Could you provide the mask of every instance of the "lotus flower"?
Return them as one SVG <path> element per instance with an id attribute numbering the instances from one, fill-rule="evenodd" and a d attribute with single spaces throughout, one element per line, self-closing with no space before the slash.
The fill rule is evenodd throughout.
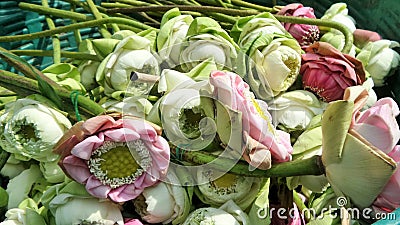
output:
<path id="1" fill-rule="evenodd" d="M 238 74 L 243 77 L 250 86 L 257 97 L 262 100 L 270 100 L 275 96 L 287 90 L 295 81 L 299 73 L 301 62 L 301 48 L 298 42 L 287 32 L 276 18 L 269 13 L 263 13 L 253 17 L 246 17 L 238 20 L 232 30 L 233 34 L 240 32 L 238 39 L 239 46 L 244 53 L 239 55 Z"/>
<path id="2" fill-rule="evenodd" d="M 303 87 L 313 92 L 325 101 L 327 102 L 342 99 L 345 89 L 348 87 L 362 84 L 365 80 L 365 73 L 361 62 L 358 60 L 348 55 L 343 54 L 328 43 L 321 42 L 317 42 L 307 48 L 306 53 L 302 55 L 302 60 L 303 60 L 300 72 L 302 75 Z"/>
<path id="3" fill-rule="evenodd" d="M 198 17 L 191 22 L 188 30 L 185 41 L 182 45 L 180 57 L 180 63 L 184 72 L 187 72 L 203 61 L 211 58 L 217 64 L 218 68 L 222 68 L 226 67 L 231 69 L 236 67 L 237 53 L 239 49 L 237 45 L 221 26 L 213 19 L 206 17 Z"/>
<path id="4" fill-rule="evenodd" d="M 52 148 L 63 135 L 71 126 L 70 121 L 62 114 L 58 111 L 51 108 L 37 101 L 25 98 L 26 99 L 20 99 L 9 104 L 5 112 L 0 118 L 0 145 L 4 150 L 14 154 L 17 159 L 26 161 L 33 159 L 44 162 L 57 160 L 57 155 L 51 152 Z"/>
<path id="5" fill-rule="evenodd" d="M 346 195 L 357 206 L 362 208 L 370 206 L 389 180 L 396 168 L 396 162 L 384 152 L 391 148 L 397 143 L 400 131 L 396 123 L 395 117 L 398 113 L 399 109 L 392 99 L 382 99 L 367 111 L 359 112 L 367 100 L 367 92 L 363 86 L 356 86 L 346 89 L 344 100 L 335 101 L 329 104 L 322 118 L 322 137 L 323 144 L 322 161 L 325 167 L 327 178 L 336 194 L 339 196 Z M 368 187 L 368 189 L 360 189 L 360 186 Z M 381 137 L 383 140 L 376 138 Z"/>
<path id="6" fill-rule="evenodd" d="M 379 87 L 384 85 L 388 77 L 394 74 L 395 69 L 397 68 L 400 63 L 400 56 L 393 48 L 400 46 L 398 42 L 387 40 L 380 40 L 368 43 L 359 53 L 356 58 L 361 61 L 362 61 L 366 71 L 368 71 L 374 82 L 375 86 Z"/>
<path id="7" fill-rule="evenodd" d="M 338 3 L 332 4 L 329 9 L 327 9 L 321 19 L 327 20 L 331 20 L 342 24 L 348 28 L 353 33 L 356 29 L 355 23 L 354 19 L 350 16 L 348 14 L 347 4 L 345 3 L 340 2 Z M 341 32 L 329 27 L 329 30 L 335 32 L 339 34 Z M 327 28 L 322 28 L 325 29 Z"/>
<path id="8" fill-rule="evenodd" d="M 289 33 L 299 42 L 301 46 L 306 46 L 310 45 L 319 39 L 319 30 L 318 26 L 314 25 L 302 24 L 298 24 L 284 23 L 282 24 Z M 280 15 L 291 16 L 309 18 L 317 18 L 314 14 L 314 9 L 309 7 L 303 7 L 303 5 L 298 3 L 293 3 L 285 6 L 276 14 Z"/>
<path id="9" fill-rule="evenodd" d="M 249 177 L 241 176 L 236 175 L 227 173 L 224 174 L 216 170 L 206 169 L 202 170 L 198 170 L 197 175 L 197 179 L 200 183 L 195 190 L 197 195 L 201 201 L 214 207 L 218 207 L 222 205 L 231 199 L 243 210 L 247 209 L 257 196 L 260 188 L 261 180 L 260 178 Z M 214 177 L 218 177 L 217 179 L 213 180 Z"/>
<path id="10" fill-rule="evenodd" d="M 161 132 L 160 128 L 142 119 L 130 117 L 124 117 L 117 120 L 107 115 L 92 118 L 84 122 L 75 124 L 73 128 L 64 136 L 55 148 L 55 152 L 61 154 L 60 165 L 67 174 L 76 181 L 85 185 L 87 191 L 94 196 L 98 198 L 109 198 L 114 201 L 119 202 L 127 201 L 135 198 L 141 194 L 144 188 L 155 184 L 165 176 L 169 163 L 169 147 L 167 141 L 160 136 Z"/>
<path id="11" fill-rule="evenodd" d="M 267 109 L 266 103 L 255 99 L 253 94 L 250 90 L 248 84 L 243 81 L 238 75 L 230 72 L 215 71 L 211 74 L 210 83 L 214 89 L 213 95 L 218 102 L 217 107 L 217 129 L 222 141 L 233 149 L 242 149 L 244 159 L 256 168 L 268 169 L 272 164 L 271 157 L 274 162 L 280 162 L 289 161 L 291 158 L 292 147 L 290 145 L 290 138 L 288 133 L 277 130 L 272 126 L 272 119 Z M 221 135 L 228 132 L 223 123 L 227 123 L 237 121 L 229 121 L 229 115 L 224 115 L 225 110 L 222 106 L 226 106 L 229 110 L 238 111 L 241 115 L 242 127 L 239 131 L 238 137 L 234 137 L 230 135 Z M 230 144 L 230 140 L 235 141 Z M 218 117 L 221 118 L 219 123 Z"/>
<path id="12" fill-rule="evenodd" d="M 187 218 L 183 225 L 200 224 L 213 224 L 236 225 L 249 225 L 248 217 L 231 199 L 219 208 L 214 208 L 210 207 L 206 208 L 200 208 L 193 211 Z"/>

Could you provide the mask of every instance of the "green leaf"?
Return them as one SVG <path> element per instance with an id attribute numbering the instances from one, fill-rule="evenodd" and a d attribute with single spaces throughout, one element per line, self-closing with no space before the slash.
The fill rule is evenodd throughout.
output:
<path id="1" fill-rule="evenodd" d="M 270 179 L 267 179 L 263 186 L 260 190 L 258 196 L 254 202 L 251 206 L 249 213 L 249 224 L 260 224 L 267 225 L 271 223 L 269 212 L 269 197 L 268 199 L 269 193 Z"/>

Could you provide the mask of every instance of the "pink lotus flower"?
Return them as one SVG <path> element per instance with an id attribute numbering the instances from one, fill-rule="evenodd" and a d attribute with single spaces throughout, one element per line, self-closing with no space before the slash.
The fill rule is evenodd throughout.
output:
<path id="1" fill-rule="evenodd" d="M 315 25 L 301 24 L 282 23 L 285 29 L 297 40 L 301 46 L 306 46 L 310 45 L 316 41 L 318 41 L 320 32 L 318 26 Z M 298 3 L 292 3 L 294 4 L 289 4 L 283 7 L 277 14 L 280 15 L 300 17 L 307 18 L 317 18 L 314 14 L 314 9 L 309 7 L 303 7 L 303 5 Z"/>
<path id="2" fill-rule="evenodd" d="M 362 63 L 358 60 L 351 56 L 340 52 L 331 45 L 323 42 L 317 42 L 306 48 L 306 53 L 302 55 L 302 65 L 299 73 L 302 74 L 303 87 L 310 90 L 327 102 L 343 99 L 344 90 L 348 87 L 362 84 L 365 80 L 365 72 Z"/>
<path id="3" fill-rule="evenodd" d="M 223 104 L 234 110 L 242 112 L 242 126 L 243 131 L 242 136 L 244 145 L 243 146 L 243 158 L 253 166 L 262 169 L 269 169 L 271 166 L 271 157 L 276 162 L 282 162 L 291 160 L 292 147 L 290 143 L 290 137 L 288 133 L 275 129 L 272 125 L 271 120 L 271 116 L 267 110 L 267 105 L 265 102 L 256 100 L 252 92 L 250 92 L 249 85 L 243 81 L 241 77 L 236 74 L 229 72 L 215 71 L 211 73 L 210 82 L 214 89 L 214 97 Z"/>
<path id="4" fill-rule="evenodd" d="M 397 103 L 392 98 L 384 98 L 380 99 L 370 108 L 364 111 L 359 111 L 367 101 L 368 95 L 366 90 L 359 92 L 353 91 L 356 89 L 347 89 L 344 96 L 345 100 L 353 99 L 355 103 L 353 117 L 350 128 L 350 132 L 356 136 L 361 137 L 371 144 L 385 153 L 390 157 L 400 166 L 400 145 L 396 145 L 400 139 L 400 133 L 399 126 L 397 123 L 396 118 L 400 113 Z M 373 206 L 376 210 L 384 212 L 390 212 L 399 207 L 400 207 L 400 196 L 399 192 L 400 188 L 400 171 L 398 168 L 391 177 L 389 181 L 374 202 Z"/>
<path id="5" fill-rule="evenodd" d="M 54 152 L 61 154 L 60 165 L 66 174 L 76 181 L 85 185 L 87 191 L 92 195 L 98 198 L 109 198 L 116 202 L 124 202 L 135 198 L 142 193 L 143 189 L 153 185 L 165 176 L 168 168 L 170 155 L 169 146 L 166 140 L 161 137 L 161 129 L 157 126 L 138 118 L 128 117 L 124 117 L 117 120 L 110 116 L 106 115 L 101 115 L 76 124 L 63 137 L 56 146 Z"/>
<path id="6" fill-rule="evenodd" d="M 373 204 L 373 206 L 376 211 L 385 212 L 391 212 L 396 209 L 400 207 L 400 196 L 399 192 L 400 188 L 400 171 L 398 168 L 391 177 L 389 181 L 376 199 Z M 394 160 L 396 161 L 398 167 L 400 166 L 400 145 L 398 145 L 387 155 L 389 156 Z"/>

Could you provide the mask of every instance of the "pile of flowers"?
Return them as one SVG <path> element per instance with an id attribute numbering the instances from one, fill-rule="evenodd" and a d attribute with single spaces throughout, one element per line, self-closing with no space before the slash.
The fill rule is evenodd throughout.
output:
<path id="1" fill-rule="evenodd" d="M 395 210 L 400 207 L 400 171 L 396 169 L 400 161 L 400 131 L 396 118 L 400 113 L 398 104 L 390 97 L 377 96 L 374 89 L 384 85 L 399 67 L 400 57 L 394 48 L 399 47 L 398 42 L 382 39 L 376 32 L 357 29 L 345 3 L 335 3 L 317 20 L 313 9 L 299 3 L 270 8 L 242 1 L 214 1 L 219 6 L 197 5 L 195 1 L 171 1 L 171 6 L 137 1 L 120 1 L 97 6 L 90 0 L 85 1 L 69 1 L 72 7 L 86 8 L 93 16 L 63 27 L 54 27 L 53 18 L 61 16 L 79 21 L 85 14 L 23 3 L 19 6 L 46 14 L 49 30 L 31 34 L 0 37 L 0 42 L 10 42 L 52 36 L 53 51 L 18 51 L 0 48 L 0 57 L 21 74 L 0 69 L 0 185 L 0 225 L 41 224 L 55 225 L 86 224 L 106 225 L 110 224 L 241 224 L 370 224 L 382 219 L 386 221 L 394 220 Z M 29 54 L 52 55 L 54 64 L 40 71 L 17 55 Z M 57 34 L 70 31 L 75 32 L 80 49 L 76 52 L 61 51 Z M 79 28 L 97 26 L 102 38 L 79 40 Z"/>

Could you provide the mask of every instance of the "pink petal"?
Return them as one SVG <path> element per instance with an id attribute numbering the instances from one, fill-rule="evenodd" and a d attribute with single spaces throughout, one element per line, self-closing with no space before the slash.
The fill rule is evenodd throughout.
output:
<path id="1" fill-rule="evenodd" d="M 117 129 L 113 129 L 104 131 L 104 135 L 107 137 L 106 140 L 110 140 L 118 142 L 126 142 L 136 140 L 140 137 L 138 133 L 131 129 L 123 128 L 119 128 Z"/>
<path id="2" fill-rule="evenodd" d="M 101 133 L 99 133 L 98 136 L 92 136 L 88 137 L 81 142 L 76 145 L 75 146 L 71 151 L 71 155 L 72 154 L 82 159 L 89 160 L 91 155 L 93 151 L 94 150 L 101 146 L 104 142 L 104 135 Z"/>
<path id="3" fill-rule="evenodd" d="M 142 193 L 144 189 L 144 186 L 143 188 L 139 187 L 139 188 L 134 185 L 136 184 L 130 184 L 128 185 L 124 185 L 120 187 L 114 189 L 110 191 L 108 195 L 110 198 L 112 200 L 116 202 L 125 202 L 134 199 Z"/>
<path id="4" fill-rule="evenodd" d="M 85 186 L 87 191 L 92 195 L 99 198 L 107 198 L 108 193 L 111 191 L 111 187 L 107 185 L 103 185 L 96 177 L 92 176 L 91 175 L 87 181 L 86 186 Z"/>
<path id="5" fill-rule="evenodd" d="M 67 174 L 73 179 L 80 183 L 85 183 L 87 179 L 91 176 L 91 174 L 87 165 L 84 160 L 83 160 L 72 155 L 65 157 L 63 161 L 62 162 L 63 166 L 66 171 Z"/>
<path id="6" fill-rule="evenodd" d="M 121 123 L 120 121 L 115 121 L 113 117 L 106 115 L 100 115 L 86 120 L 82 126 L 82 128 L 85 132 L 85 134 L 90 135 L 91 135 L 98 132 L 112 128 L 118 127 L 122 124 Z"/>

